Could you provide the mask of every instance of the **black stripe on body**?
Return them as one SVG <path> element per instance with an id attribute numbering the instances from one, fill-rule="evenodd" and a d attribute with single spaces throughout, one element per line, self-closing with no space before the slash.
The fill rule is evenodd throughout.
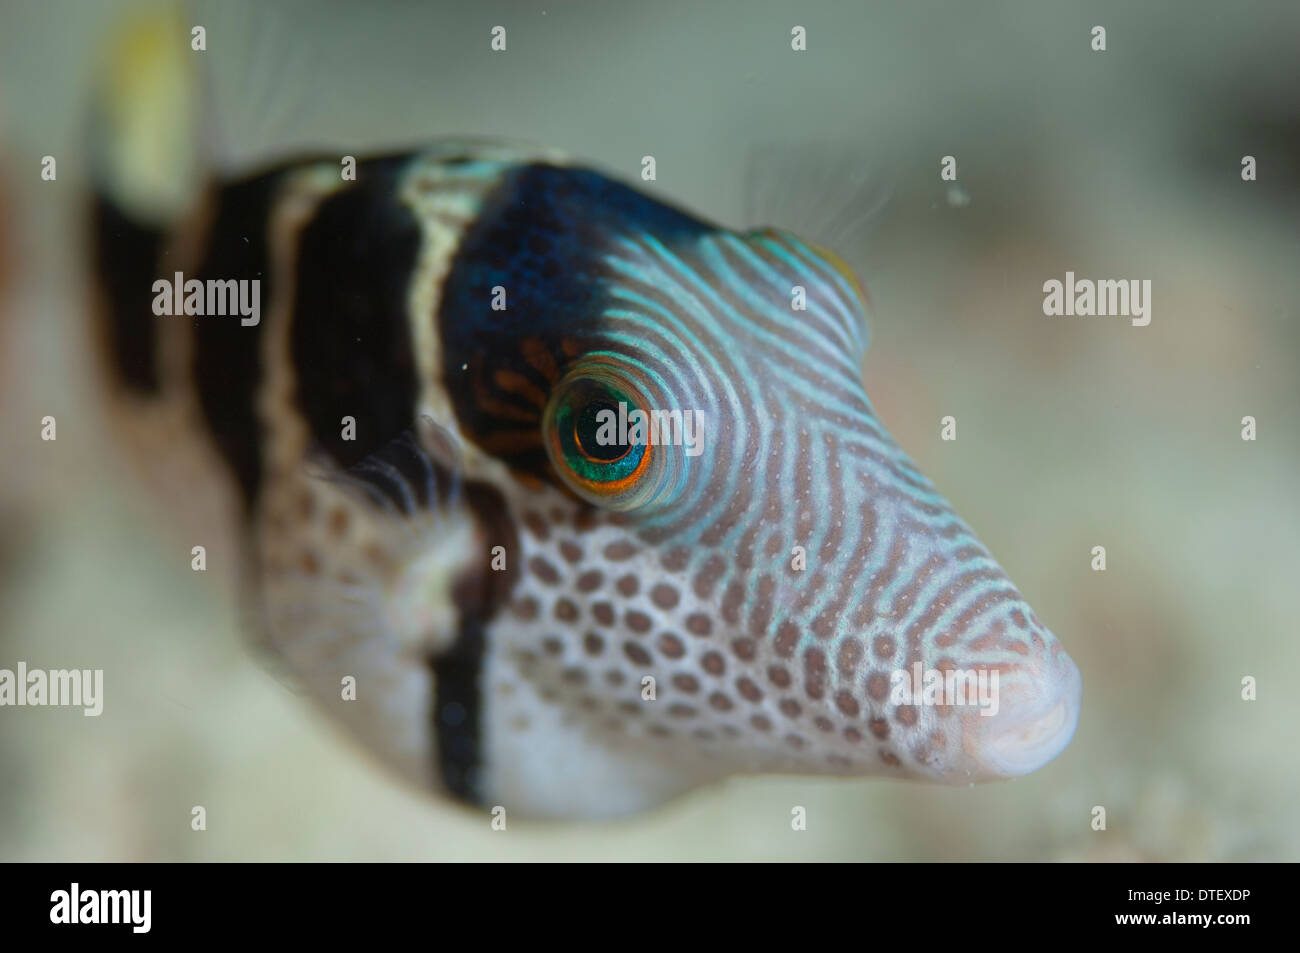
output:
<path id="1" fill-rule="evenodd" d="M 432 718 L 440 778 L 450 794 L 471 803 L 481 804 L 484 761 L 484 661 L 487 648 L 485 629 L 506 603 L 517 578 L 513 559 L 503 571 L 489 570 L 489 554 L 494 546 L 503 546 L 508 554 L 519 552 L 518 535 L 501 492 L 487 484 L 475 483 L 465 486 L 464 500 L 479 523 L 484 550 L 457 581 L 453 596 L 461 621 L 457 638 L 449 649 L 428 661 L 435 677 Z"/>
<path id="2" fill-rule="evenodd" d="M 402 156 L 360 162 L 357 182 L 323 200 L 299 236 L 295 300 L 291 331 L 291 358 L 297 379 L 297 402 L 318 449 L 345 468 L 371 455 L 412 426 L 419 391 L 406 302 L 422 242 L 421 225 L 397 197 L 399 178 L 410 158 Z M 342 417 L 355 417 L 355 440 L 344 440 Z"/>
<path id="3" fill-rule="evenodd" d="M 427 661 L 435 680 L 431 722 L 439 778 L 450 795 L 478 804 L 483 780 L 484 667 L 487 626 L 507 600 L 515 572 L 491 572 L 488 553 L 496 544 L 518 553 L 518 539 L 500 491 L 481 482 L 460 486 L 454 456 L 422 442 L 439 435 L 419 434 L 424 422 L 415 420 L 419 386 L 408 304 L 425 236 L 420 223 L 398 197 L 411 157 L 405 155 L 366 160 L 358 165 L 358 180 L 323 199 L 299 234 L 289 354 L 296 377 L 296 403 L 308 425 L 315 451 L 344 469 L 347 481 L 363 483 L 372 501 L 402 513 L 449 504 L 466 506 L 473 514 L 486 550 L 468 558 L 452 593 L 460 624 L 452 645 Z M 343 440 L 344 416 L 355 417 L 355 439 Z"/>
<path id="4" fill-rule="evenodd" d="M 456 641 L 448 650 L 430 661 L 435 680 L 433 724 L 438 756 L 438 773 L 449 794 L 471 803 L 481 803 L 481 794 L 483 661 L 485 652 L 485 637 L 481 620 L 472 616 L 463 620 Z"/>
<path id="5" fill-rule="evenodd" d="M 243 325 L 239 314 L 194 316 L 194 345 L 193 368 L 200 406 L 220 452 L 235 474 L 244 503 L 250 510 L 257 497 L 261 475 L 261 447 L 262 429 L 255 406 L 262 378 L 261 347 L 273 292 L 270 280 L 268 218 L 283 172 L 279 170 L 223 187 L 217 195 L 215 211 L 202 263 L 197 274 L 184 278 L 260 281 L 260 319 L 257 325 Z M 158 276 L 171 280 L 171 274 Z"/>
<path id="6" fill-rule="evenodd" d="M 104 295 L 106 344 L 112 369 L 127 389 L 144 396 L 157 396 L 161 387 L 158 359 L 159 318 L 152 311 L 153 285 L 164 240 L 163 230 L 138 223 L 123 213 L 108 197 L 97 195 L 91 211 L 96 273 Z"/>

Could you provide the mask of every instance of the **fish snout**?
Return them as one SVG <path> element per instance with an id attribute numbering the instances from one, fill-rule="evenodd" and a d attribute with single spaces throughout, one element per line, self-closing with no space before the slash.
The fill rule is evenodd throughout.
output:
<path id="1" fill-rule="evenodd" d="M 1081 672 L 1071 658 L 1061 649 L 1049 656 L 1042 668 L 1024 668 L 1002 685 L 996 710 L 992 715 L 976 714 L 965 717 L 965 748 L 982 780 L 1008 779 L 1035 771 L 1060 755 L 1073 738 L 1080 713 L 1082 686 Z"/>

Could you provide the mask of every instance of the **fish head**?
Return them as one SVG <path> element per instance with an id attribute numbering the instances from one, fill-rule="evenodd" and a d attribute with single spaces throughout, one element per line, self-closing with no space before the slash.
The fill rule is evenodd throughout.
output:
<path id="1" fill-rule="evenodd" d="M 1079 670 L 982 544 L 886 432 L 865 392 L 866 295 L 838 257 L 775 228 L 739 233 L 702 224 L 596 174 L 542 167 L 518 182 L 492 225 L 466 237 L 443 304 L 445 373 L 470 370 L 456 413 L 466 438 L 509 468 L 502 490 L 522 547 L 508 605 L 491 629 L 503 684 L 515 683 L 501 717 L 520 726 L 520 747 L 540 745 L 557 766 L 570 758 L 582 778 L 587 748 L 616 747 L 617 772 L 636 779 L 638 791 L 675 790 L 734 772 L 784 772 L 892 776 L 962 784 L 1026 774 L 1060 754 L 1075 730 L 1082 691 Z M 537 725 L 582 736 L 582 745 L 550 746 Z M 493 286 L 509 293 L 505 309 L 489 311 Z M 469 314 L 476 317 L 455 331 L 447 316 Z"/>

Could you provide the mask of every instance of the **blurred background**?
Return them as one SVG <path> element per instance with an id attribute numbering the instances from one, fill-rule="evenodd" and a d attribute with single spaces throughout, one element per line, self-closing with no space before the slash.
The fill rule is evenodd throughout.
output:
<path id="1" fill-rule="evenodd" d="M 359 154 L 445 135 L 499 136 L 551 145 L 634 182 L 644 154 L 658 160 L 652 193 L 727 225 L 789 225 L 840 250 L 869 288 L 873 309 L 866 386 L 884 422 L 996 556 L 1083 670 L 1085 696 L 1076 741 L 1051 765 L 1018 781 L 957 790 L 876 780 L 737 778 L 635 819 L 588 825 L 511 824 L 495 834 L 485 818 L 400 788 L 256 660 L 239 628 L 235 605 L 163 530 L 168 522 L 128 477 L 98 414 L 87 331 L 86 111 L 99 57 L 131 3 L 0 2 L 0 666 L 104 668 L 106 705 L 99 719 L 72 709 L 0 708 L 0 860 L 586 859 L 1203 861 L 1300 859 L 1300 629 L 1300 6 L 1286 0 L 1233 5 L 1189 0 L 1061 6 L 1026 2 L 870 4 L 811 2 L 189 4 L 186 19 L 207 28 L 213 166 L 240 170 L 309 146 Z M 1080 277 L 1151 279 L 1153 320 L 1044 317 L 1042 283 L 1070 270 Z M 942 156 L 957 158 L 957 185 L 939 179 Z M 41 181 L 40 158 L 57 156 L 58 181 Z M 41 442 L 40 419 L 57 417 L 58 441 Z M 1242 156 L 1256 156 L 1259 181 L 1241 181 Z M 490 30 L 507 27 L 507 52 L 490 52 Z M 208 831 L 190 831 L 194 804 L 207 807 Z M 791 806 L 808 808 L 807 831 L 791 831 Z M 943 416 L 957 417 L 958 440 L 939 440 Z M 1091 547 L 1106 546 L 1107 571 L 1091 571 Z M 1107 28 L 1107 51 L 1090 50 L 1092 26 Z M 1241 701 L 1241 679 L 1258 679 L 1258 701 Z M 794 25 L 807 28 L 807 52 L 790 50 Z M 1244 415 L 1258 420 L 1258 441 L 1240 439 Z M 1093 807 L 1106 808 L 1107 830 L 1090 829 Z"/>

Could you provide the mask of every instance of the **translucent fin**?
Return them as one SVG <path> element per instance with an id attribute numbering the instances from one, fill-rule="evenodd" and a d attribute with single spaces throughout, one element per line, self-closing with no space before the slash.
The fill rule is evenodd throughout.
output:
<path id="1" fill-rule="evenodd" d="M 879 223 L 892 195 L 882 170 L 857 146 L 795 146 L 775 144 L 756 148 L 749 154 L 745 175 L 745 228 L 780 227 L 841 255 L 855 265 L 869 235 Z"/>
<path id="2" fill-rule="evenodd" d="M 200 76 L 203 121 L 202 146 L 205 164 L 225 178 L 281 155 L 307 141 L 309 121 L 314 108 L 313 90 L 318 89 L 325 67 L 312 37 L 314 32 L 301 24 L 312 12 L 303 4 L 261 4 L 194 2 L 186 7 L 194 23 L 205 26 L 207 47 Z"/>
<path id="3" fill-rule="evenodd" d="M 410 518 L 437 508 L 453 505 L 459 500 L 461 488 L 460 456 L 456 438 L 425 415 L 412 430 L 407 430 L 371 455 L 342 471 L 314 463 L 314 475 L 332 482 L 397 518 Z"/>
<path id="4" fill-rule="evenodd" d="M 280 679 L 302 689 L 347 726 L 363 746 L 424 787 L 435 785 L 432 660 L 452 648 L 462 628 L 456 595 L 470 561 L 478 558 L 481 546 L 474 518 L 466 505 L 456 440 L 430 419 L 425 419 L 346 470 L 320 455 L 292 475 L 292 498 L 307 490 L 315 500 L 310 516 L 266 521 L 261 527 L 262 563 L 258 587 L 263 660 Z M 354 699 L 347 693 L 350 680 L 356 689 Z"/>

